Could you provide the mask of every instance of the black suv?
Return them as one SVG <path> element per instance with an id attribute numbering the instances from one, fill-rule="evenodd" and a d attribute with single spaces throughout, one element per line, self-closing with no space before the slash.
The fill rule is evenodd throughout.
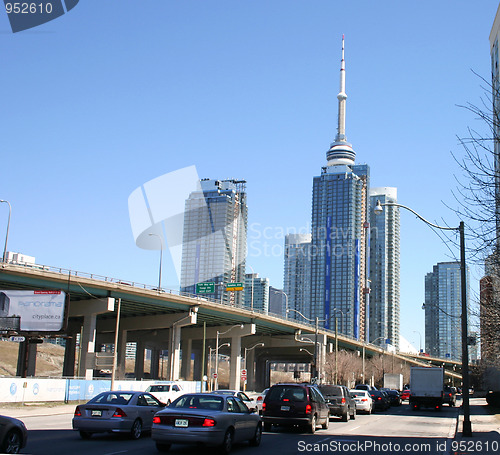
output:
<path id="1" fill-rule="evenodd" d="M 318 425 L 322 425 L 323 430 L 328 428 L 330 415 L 328 406 L 324 398 L 315 386 L 308 384 L 276 384 L 270 388 L 265 397 L 263 404 L 262 420 L 264 424 L 264 431 L 271 431 L 272 425 L 293 426 L 305 427 L 310 433 L 314 433 Z"/>
<path id="2" fill-rule="evenodd" d="M 443 404 L 447 404 L 451 407 L 456 406 L 456 387 L 444 386 L 443 399 Z"/>
<path id="3" fill-rule="evenodd" d="M 356 405 L 355 401 L 351 396 L 348 388 L 341 385 L 319 385 L 318 388 L 325 398 L 330 410 L 330 414 L 336 416 L 341 417 L 342 421 L 347 422 L 350 418 L 354 420 L 356 416 Z"/>

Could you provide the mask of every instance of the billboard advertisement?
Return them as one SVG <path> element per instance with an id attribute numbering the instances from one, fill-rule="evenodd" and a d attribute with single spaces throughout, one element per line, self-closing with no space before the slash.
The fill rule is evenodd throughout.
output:
<path id="1" fill-rule="evenodd" d="M 9 317 L 16 316 L 20 317 L 20 332 L 32 331 L 39 332 L 56 332 L 61 331 L 64 325 L 66 292 L 58 290 L 0 290 L 0 317 Z"/>

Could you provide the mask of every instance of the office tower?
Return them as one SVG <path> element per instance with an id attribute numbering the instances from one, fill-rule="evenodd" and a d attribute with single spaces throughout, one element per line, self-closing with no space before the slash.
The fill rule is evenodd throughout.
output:
<path id="1" fill-rule="evenodd" d="M 192 192 L 185 203 L 181 276 L 181 291 L 191 294 L 196 294 L 196 284 L 203 282 L 216 282 L 215 294 L 208 295 L 223 303 L 239 306 L 244 304 L 244 291 L 226 291 L 226 284 L 231 283 L 245 282 L 245 267 L 247 232 L 247 199 L 245 181 L 239 180 L 213 180 L 205 179 L 200 182 L 200 190 Z"/>
<path id="2" fill-rule="evenodd" d="M 288 298 L 288 307 L 300 312 L 306 317 L 309 312 L 311 297 L 311 234 L 287 234 L 285 238 L 284 265 L 284 291 Z M 292 319 L 302 319 L 295 311 L 291 311 L 287 316 Z"/>
<path id="3" fill-rule="evenodd" d="M 369 331 L 368 340 L 384 348 L 388 347 L 386 341 L 390 339 L 390 343 L 399 351 L 400 329 L 400 216 L 399 207 L 385 206 L 382 213 L 376 214 L 374 210 L 378 200 L 381 204 L 390 203 L 397 203 L 397 188 L 383 187 L 369 189 L 370 203 L 370 249 L 369 262 L 370 272 L 369 317 Z"/>
<path id="4" fill-rule="evenodd" d="M 245 279 L 245 296 L 244 300 L 246 308 L 262 312 L 267 314 L 269 310 L 269 278 L 260 278 L 257 272 L 251 274 L 246 274 Z"/>
<path id="5" fill-rule="evenodd" d="M 269 313 L 271 313 L 285 318 L 286 304 L 286 300 L 287 298 L 281 289 L 275 288 L 271 286 L 269 288 Z"/>
<path id="6" fill-rule="evenodd" d="M 425 276 L 425 344 L 426 352 L 432 356 L 460 361 L 462 349 L 461 340 L 461 277 L 460 262 L 445 262 L 434 265 L 433 270 Z M 470 294 L 467 288 L 467 296 Z"/>
<path id="7" fill-rule="evenodd" d="M 314 178 L 313 183 L 312 212 L 311 305 L 308 317 L 324 319 L 322 325 L 326 328 L 335 328 L 335 317 L 339 318 L 339 332 L 349 336 L 364 340 L 366 335 L 365 290 L 367 288 L 366 263 L 367 212 L 369 177 L 369 166 L 355 164 L 355 153 L 351 145 L 346 141 L 345 126 L 346 100 L 345 81 L 344 39 L 342 39 L 342 55 L 340 75 L 340 91 L 338 95 L 338 126 L 336 138 L 327 152 L 327 165 L 322 168 L 321 175 Z"/>

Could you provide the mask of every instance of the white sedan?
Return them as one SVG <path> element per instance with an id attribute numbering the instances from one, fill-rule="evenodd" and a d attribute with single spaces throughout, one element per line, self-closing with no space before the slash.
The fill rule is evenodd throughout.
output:
<path id="1" fill-rule="evenodd" d="M 214 394 L 223 395 L 235 396 L 241 399 L 245 404 L 251 412 L 253 412 L 257 411 L 257 404 L 255 399 L 251 398 L 245 393 L 240 391 L 234 390 L 219 389 L 212 392 L 210 393 Z"/>
<path id="2" fill-rule="evenodd" d="M 369 392 L 365 390 L 351 389 L 350 392 L 351 397 L 353 398 L 356 404 L 356 410 L 357 412 L 361 411 L 366 413 L 371 414 L 373 407 L 373 401 Z"/>

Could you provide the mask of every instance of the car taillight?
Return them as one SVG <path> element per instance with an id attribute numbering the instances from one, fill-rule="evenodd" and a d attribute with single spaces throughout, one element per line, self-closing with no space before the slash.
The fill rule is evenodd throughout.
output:
<path id="1" fill-rule="evenodd" d="M 381 397 L 376 398 L 379 400 L 381 400 Z"/>
<path id="2" fill-rule="evenodd" d="M 308 414 L 310 414 L 312 411 L 312 407 L 309 403 L 308 405 L 307 403 L 305 413 Z"/>
<path id="3" fill-rule="evenodd" d="M 125 417 L 128 415 L 120 408 L 116 408 L 116 409 L 112 417 Z"/>
<path id="4" fill-rule="evenodd" d="M 262 404 L 262 411 L 265 411 L 266 409 L 266 404 L 264 401 Z"/>
<path id="5" fill-rule="evenodd" d="M 77 406 L 75 410 L 74 415 L 75 417 L 80 416 L 82 415 L 79 406 Z"/>
<path id="6" fill-rule="evenodd" d="M 368 399 L 364 398 L 362 398 L 361 401 L 366 402 L 364 401 L 368 401 Z"/>
<path id="7" fill-rule="evenodd" d="M 345 398 L 342 398 L 341 401 L 342 404 L 345 404 L 346 401 Z"/>
<path id="8" fill-rule="evenodd" d="M 449 393 L 449 397 L 453 396 L 451 395 L 453 394 Z"/>
<path id="9" fill-rule="evenodd" d="M 153 419 L 153 423 L 156 424 L 160 424 L 161 422 L 161 421 L 160 417 L 156 416 L 154 416 Z"/>
<path id="10" fill-rule="evenodd" d="M 216 425 L 216 421 L 214 419 L 206 418 L 205 419 L 202 425 L 204 427 L 214 427 Z"/>
<path id="11" fill-rule="evenodd" d="M 263 397 L 262 396 L 258 396 L 257 401 L 262 401 L 263 399 Z"/>

